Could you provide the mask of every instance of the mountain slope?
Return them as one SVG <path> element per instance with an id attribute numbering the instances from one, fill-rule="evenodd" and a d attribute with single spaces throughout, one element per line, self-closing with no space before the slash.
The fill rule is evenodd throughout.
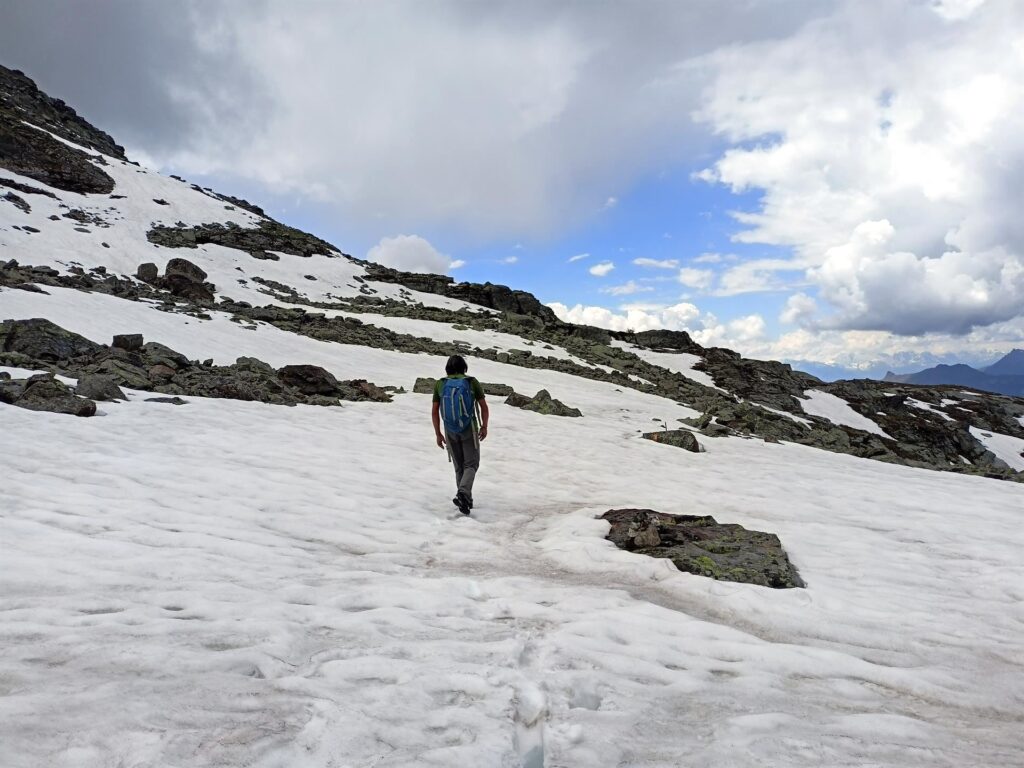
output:
<path id="1" fill-rule="evenodd" d="M 0 369 L 15 379 L 53 370 L 72 386 L 99 364 L 124 388 L 123 402 L 97 402 L 97 416 L 83 419 L 0 404 L 5 467 L 0 524 L 4 567 L 0 572 L 0 765 L 278 765 L 479 766 L 634 765 L 1013 765 L 1021 750 L 1021 485 L 973 475 L 1019 480 L 1012 454 L 1024 445 L 1024 402 L 942 388 L 858 381 L 827 384 L 783 366 L 697 345 L 684 333 L 619 334 L 560 323 L 527 293 L 383 270 L 265 217 L 256 206 L 141 169 L 55 128 L 72 120 L 39 95 L 25 102 L 44 105 L 34 128 L 110 179 L 110 191 L 88 191 L 26 154 L 0 154 L 0 182 L 18 201 L 0 196 L 0 320 L 6 320 Z M 450 466 L 431 438 L 427 395 L 395 391 L 391 402 L 354 402 L 331 396 L 286 407 L 239 388 L 244 366 L 320 365 L 336 378 L 410 390 L 419 376 L 439 376 L 448 353 L 462 349 L 475 376 L 530 395 L 542 388 L 584 413 L 570 420 L 521 410 L 494 399 L 473 518 L 463 519 L 450 504 Z M 670 563 L 614 548 L 599 514 L 622 506 L 703 515 L 777 533 L 808 588 L 774 590 L 679 573 Z M 694 454 L 639 437 L 661 425 L 692 429 L 706 451 Z M 56 336 L 24 336 L 30 318 L 42 318 L 85 339 L 68 347 Z M 172 367 L 112 345 L 114 334 L 137 334 Z M 201 396 L 197 380 L 217 379 L 219 396 Z M 184 405 L 148 402 L 157 394 L 184 400 Z"/>
<path id="2" fill-rule="evenodd" d="M 1009 353 L 995 363 L 982 369 L 984 373 L 995 376 L 1013 376 L 1024 377 L 1024 349 L 1014 349 Z"/>
<path id="3" fill-rule="evenodd" d="M 1020 357 L 1011 357 L 1012 353 L 982 371 L 964 364 L 947 365 L 943 364 L 915 373 L 896 375 L 888 372 L 884 381 L 906 383 L 927 386 L 964 386 L 981 391 L 1019 397 L 1024 396 L 1024 375 L 1011 373 L 1020 366 Z"/>

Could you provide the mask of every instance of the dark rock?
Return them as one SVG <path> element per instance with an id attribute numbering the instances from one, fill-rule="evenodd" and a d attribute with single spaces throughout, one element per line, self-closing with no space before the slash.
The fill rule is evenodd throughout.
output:
<path id="1" fill-rule="evenodd" d="M 278 259 L 276 255 L 267 253 L 272 251 L 305 257 L 321 254 L 329 256 L 338 250 L 324 240 L 271 220 L 263 220 L 254 228 L 244 228 L 232 223 L 226 224 L 204 224 L 191 227 L 172 227 L 158 226 L 146 233 L 149 242 L 165 247 L 180 248 L 194 248 L 201 244 L 211 243 L 245 251 L 259 258 Z"/>
<path id="2" fill-rule="evenodd" d="M 187 404 L 187 402 L 179 397 L 176 396 L 172 397 L 161 397 L 147 398 L 144 402 L 162 403 L 164 404 L 181 405 Z"/>
<path id="3" fill-rule="evenodd" d="M 207 273 L 195 264 L 183 258 L 173 258 L 168 261 L 165 270 L 165 276 L 169 277 L 176 276 L 180 276 L 185 278 L 192 282 L 203 283 L 207 277 Z"/>
<path id="4" fill-rule="evenodd" d="M 513 395 L 514 391 L 512 387 L 508 385 L 497 383 L 491 383 L 481 382 L 481 385 L 486 395 L 498 397 L 504 397 Z"/>
<path id="5" fill-rule="evenodd" d="M 278 369 L 278 376 L 282 382 L 307 395 L 336 395 L 339 391 L 339 382 L 332 374 L 321 367 L 313 365 L 289 365 Z"/>
<path id="6" fill-rule="evenodd" d="M 91 125 L 61 100 L 52 98 L 39 90 L 31 79 L 19 71 L 0 66 L 0 110 L 9 113 L 0 115 L 0 122 L 10 119 L 24 119 L 78 145 L 88 147 L 104 154 L 124 160 L 124 149 L 107 134 Z M 51 194 L 37 190 L 34 194 Z M 30 192 L 29 188 L 20 191 Z"/>
<path id="7" fill-rule="evenodd" d="M 681 448 L 696 453 L 702 450 L 694 434 L 688 430 L 682 429 L 673 429 L 646 433 L 641 436 L 644 438 L 656 442 Z"/>
<path id="8" fill-rule="evenodd" d="M 136 351 L 142 349 L 144 342 L 144 338 L 142 334 L 120 334 L 113 337 L 111 347 L 122 349 L 129 351 Z"/>
<path id="9" fill-rule="evenodd" d="M 155 284 L 159 278 L 159 270 L 155 263 L 144 263 L 138 266 L 136 275 L 138 279 L 150 284 Z"/>
<path id="10" fill-rule="evenodd" d="M 175 274 L 165 276 L 162 281 L 163 285 L 175 296 L 203 306 L 207 306 L 215 301 L 215 296 L 206 283 L 197 282 L 183 275 Z"/>
<path id="11" fill-rule="evenodd" d="M 149 367 L 147 374 L 152 381 L 159 383 L 165 383 L 174 377 L 175 373 L 175 369 L 163 364 L 159 364 Z"/>
<path id="12" fill-rule="evenodd" d="M 13 400 L 12 404 L 25 409 L 58 413 L 87 417 L 96 414 L 96 404 L 90 400 L 78 397 L 65 385 L 49 374 L 31 376 L 25 383 L 19 396 Z"/>
<path id="13" fill-rule="evenodd" d="M 22 198 L 12 192 L 8 192 L 1 196 L 0 195 L 0 200 L 5 200 L 9 202 L 26 214 L 31 212 L 31 206 Z"/>
<path id="14" fill-rule="evenodd" d="M 343 399 L 355 401 L 391 402 L 391 396 L 386 390 L 371 383 L 365 380 L 347 380 L 339 383 L 339 391 Z"/>
<path id="15" fill-rule="evenodd" d="M 24 123 L 21 115 L 12 114 L 0 101 L 0 168 L 62 190 L 84 194 L 108 194 L 114 189 L 114 182 L 111 177 L 91 162 L 89 156 L 80 150 L 66 145 L 48 134 Z"/>
<path id="16" fill-rule="evenodd" d="M 551 397 L 547 390 L 540 390 L 529 402 L 522 406 L 522 409 L 548 415 L 552 415 L 568 417 L 581 417 L 582 413 L 579 409 L 571 408 L 560 401 Z"/>
<path id="17" fill-rule="evenodd" d="M 413 389 L 413 393 L 422 394 L 433 394 L 437 380 L 433 378 L 426 378 L 420 377 L 415 380 Z"/>
<path id="18" fill-rule="evenodd" d="M 48 320 L 39 318 L 26 320 L 10 320 L 0 323 L 0 351 L 21 354 L 38 361 L 56 362 L 94 353 L 102 349 L 100 345 L 94 343 L 77 334 L 67 331 Z"/>
<path id="19" fill-rule="evenodd" d="M 670 559 L 680 570 L 720 580 L 747 583 L 776 588 L 804 587 L 804 583 L 783 549 L 777 535 L 747 529 L 735 524 L 718 524 L 712 516 L 671 515 L 642 509 L 622 509 L 608 511 L 601 517 L 612 524 L 607 538 L 620 548 L 654 557 Z"/>
<path id="20" fill-rule="evenodd" d="M 103 401 L 126 400 L 127 398 L 110 376 L 99 374 L 86 374 L 79 378 L 75 391 L 77 395 L 96 401 Z"/>
<path id="21" fill-rule="evenodd" d="M 159 205 L 166 206 L 170 205 L 166 200 L 162 199 L 158 199 L 154 198 L 153 202 Z"/>
<path id="22" fill-rule="evenodd" d="M 527 405 L 532 401 L 531 397 L 514 392 L 505 399 L 504 403 L 513 407 L 522 408 Z"/>

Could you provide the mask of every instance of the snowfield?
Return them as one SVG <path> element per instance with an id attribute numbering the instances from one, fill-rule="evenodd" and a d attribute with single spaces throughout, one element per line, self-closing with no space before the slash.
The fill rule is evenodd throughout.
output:
<path id="1" fill-rule="evenodd" d="M 562 375 L 470 360 L 483 379 L 543 386 L 585 411 L 583 419 L 556 419 L 495 404 L 472 519 L 460 518 L 451 504 L 450 466 L 431 440 L 428 396 L 400 394 L 393 403 L 294 408 L 197 398 L 180 407 L 145 402 L 142 392 L 88 420 L 2 407 L 5 483 L 0 530 L 5 565 L 0 576 L 0 764 L 7 766 L 292 765 L 329 766 L 825 765 L 1015 765 L 1022 747 L 1024 590 L 1020 485 L 869 462 L 797 446 L 731 438 L 706 440 L 707 453 L 693 454 L 637 438 L 654 421 L 693 413 L 653 396 Z M 593 516 L 624 505 L 701 514 L 778 533 L 809 588 L 779 591 L 679 574 L 670 564 L 623 552 L 603 540 L 608 525 Z M 135 327 L 131 311 L 147 312 L 167 333 L 153 337 L 197 355 L 249 339 L 237 352 L 279 363 L 285 346 L 272 327 L 251 331 L 124 303 L 120 324 Z M 295 360 L 327 346 L 316 359 L 341 376 L 362 369 L 383 383 L 436 374 L 441 360 L 292 338 Z M 59 298 L 3 290 L 0 308 L 27 297 L 60 321 Z M 113 314 L 76 305 L 77 330 L 98 330 Z"/>
<path id="2" fill-rule="evenodd" d="M 640 433 L 699 413 L 663 398 L 569 375 L 469 358 L 471 374 L 531 395 L 543 387 L 584 416 L 564 419 L 514 409 L 495 399 L 471 518 L 455 512 L 450 464 L 432 440 L 429 396 L 399 393 L 392 402 L 290 407 L 190 397 L 183 407 L 149 402 L 141 391 L 84 419 L 0 405 L 0 765 L 4 768 L 154 768 L 158 766 L 575 768 L 579 766 L 1020 766 L 1024 747 L 1024 488 L 1019 484 L 885 464 L 790 444 L 702 436 L 699 455 L 641 439 Z M 257 222 L 256 217 L 146 170 L 107 158 L 120 200 L 55 191 L 66 205 L 102 215 L 110 227 L 77 226 L 55 200 L 30 194 L 31 214 L 0 200 L 0 259 L 65 269 L 74 263 L 132 275 L 141 262 L 186 257 L 207 271 L 221 294 L 258 304 L 281 303 L 258 291 L 253 275 L 286 283 L 317 301 L 360 293 L 363 267 L 341 257 L 260 261 L 220 245 L 174 251 L 145 242 L 150 223 Z M 0 319 L 44 317 L 100 343 L 119 333 L 139 333 L 196 359 L 322 365 L 336 376 L 410 388 L 417 376 L 441 376 L 444 359 L 313 340 L 261 323 L 246 328 L 218 312 L 203 320 L 100 294 L 48 287 L 45 294 L 0 288 Z M 681 574 L 669 562 L 622 551 L 607 541 L 602 512 L 624 506 L 700 515 L 777 533 L 808 588 L 775 590 Z M 423 321 L 360 315 L 361 319 L 415 335 L 564 356 L 508 336 Z M 809 414 L 885 435 L 840 398 L 811 390 L 802 405 Z M 632 350 L 646 359 L 709 385 L 694 356 Z M 375 295 L 453 309 L 465 303 L 374 282 Z M 986 444 L 1001 456 L 1022 447 L 994 434 Z"/>
<path id="3" fill-rule="evenodd" d="M 847 426 L 875 434 L 887 438 L 891 438 L 878 424 L 854 410 L 846 401 L 835 395 L 818 390 L 811 389 L 804 392 L 806 399 L 800 400 L 800 405 L 807 414 L 824 418 L 834 423 Z"/>

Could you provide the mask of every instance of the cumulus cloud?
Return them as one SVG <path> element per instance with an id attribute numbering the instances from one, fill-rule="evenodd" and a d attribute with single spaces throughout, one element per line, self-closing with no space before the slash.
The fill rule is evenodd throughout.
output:
<path id="1" fill-rule="evenodd" d="M 640 285 L 635 280 L 631 280 L 626 283 L 616 286 L 612 286 L 600 289 L 601 293 L 605 293 L 618 296 L 623 295 L 630 295 L 642 292 L 649 292 L 654 290 L 653 287 Z"/>
<path id="2" fill-rule="evenodd" d="M 453 261 L 439 252 L 425 239 L 416 235 L 400 235 L 393 237 L 385 237 L 368 251 L 366 258 L 370 261 L 399 270 L 412 272 L 444 274 L 449 270 L 463 266 L 464 262 L 460 260 Z"/>
<path id="3" fill-rule="evenodd" d="M 606 276 L 615 269 L 614 263 L 609 261 L 605 261 L 590 267 L 588 271 L 592 275 L 600 277 Z"/>
<path id="4" fill-rule="evenodd" d="M 704 64 L 714 73 L 699 117 L 733 144 L 703 176 L 729 185 L 734 191 L 763 190 L 758 210 L 738 213 L 738 241 L 793 247 L 795 254 L 787 269 L 801 269 L 822 302 L 818 310 L 794 306 L 788 316 L 801 323 L 844 330 L 878 330 L 906 336 L 956 334 L 1019 317 L 1024 310 L 1024 217 L 1020 216 L 1017 190 L 1024 171 L 1024 19 L 1015 0 L 946 0 L 930 3 L 874 4 L 867 24 L 862 3 L 843 2 L 836 11 L 780 41 L 730 47 L 707 56 Z M 723 295 L 793 287 L 782 273 L 786 264 L 740 264 L 723 275 L 718 289 Z"/>
<path id="5" fill-rule="evenodd" d="M 678 282 L 685 286 L 700 290 L 705 290 L 710 287 L 714 277 L 714 273 L 710 270 L 706 270 L 693 268 L 683 268 L 679 270 L 677 277 Z"/>
<path id="6" fill-rule="evenodd" d="M 276 192 L 318 200 L 345 217 L 349 229 L 375 222 L 392 230 L 445 225 L 491 236 L 545 233 L 597 214 L 618 201 L 611 193 L 711 142 L 690 118 L 700 96 L 701 72 L 678 70 L 678 61 L 739 40 L 767 39 L 789 33 L 817 10 L 818 0 L 768 0 L 709 8 L 706 3 L 651 3 L 640 14 L 630 5 L 610 3 L 555 4 L 498 0 L 484 6 L 459 0 L 307 3 L 278 0 L 187 0 L 166 4 L 110 0 L 101 4 L 34 0 L 5 6 L 0 42 L 4 63 L 26 69 L 57 95 L 82 106 L 87 116 L 179 172 L 244 180 Z"/>
<path id="7" fill-rule="evenodd" d="M 649 268 L 664 269 L 673 269 L 677 268 L 679 264 L 678 260 L 672 259 L 659 260 L 643 257 L 634 259 L 632 263 L 637 266 Z"/>

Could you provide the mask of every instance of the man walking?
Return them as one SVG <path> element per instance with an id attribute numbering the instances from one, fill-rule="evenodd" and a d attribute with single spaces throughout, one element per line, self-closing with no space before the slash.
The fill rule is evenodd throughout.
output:
<path id="1" fill-rule="evenodd" d="M 447 448 L 450 460 L 454 466 L 457 490 L 453 502 L 464 515 L 469 515 L 473 505 L 473 485 L 479 465 L 480 455 L 479 442 L 484 440 L 488 433 L 489 409 L 482 386 L 475 378 L 467 376 L 468 366 L 463 356 L 453 355 L 446 363 L 446 377 L 439 380 L 434 387 L 432 407 L 432 419 L 437 447 Z M 441 430 L 442 421 L 444 426 L 444 434 Z"/>

